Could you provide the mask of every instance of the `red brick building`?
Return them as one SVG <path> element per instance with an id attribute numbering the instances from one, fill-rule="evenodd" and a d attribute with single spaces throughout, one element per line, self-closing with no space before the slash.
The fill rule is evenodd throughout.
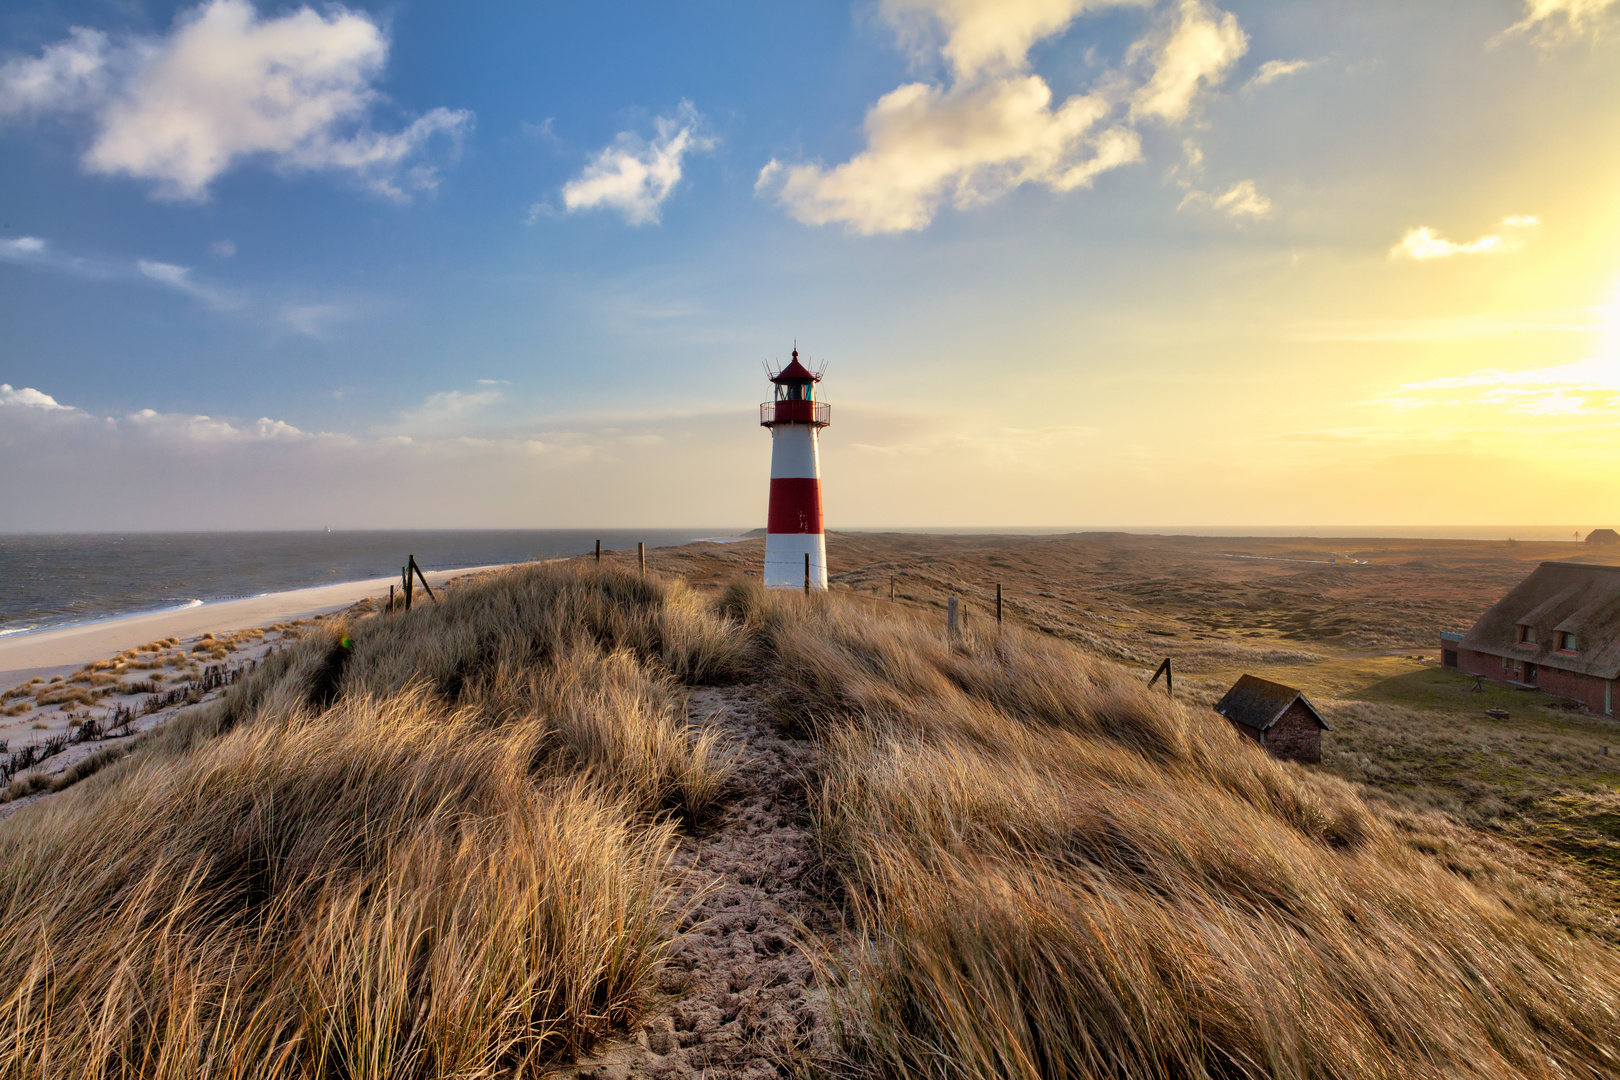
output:
<path id="1" fill-rule="evenodd" d="M 1332 729 L 1298 689 L 1244 674 L 1215 707 L 1215 711 L 1227 719 L 1240 734 L 1264 747 L 1274 756 L 1283 759 L 1314 763 L 1321 760 L 1321 731 Z"/>
<path id="2" fill-rule="evenodd" d="M 1488 611 L 1458 640 L 1442 642 L 1442 649 L 1456 651 L 1458 669 L 1485 678 L 1580 700 L 1594 713 L 1615 715 L 1615 679 L 1620 676 L 1620 567 L 1566 562 L 1544 562 Z"/>

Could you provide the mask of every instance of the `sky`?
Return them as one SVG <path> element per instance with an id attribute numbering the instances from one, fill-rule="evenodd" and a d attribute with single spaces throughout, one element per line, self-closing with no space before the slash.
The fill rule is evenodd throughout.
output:
<path id="1" fill-rule="evenodd" d="M 833 419 L 821 439 L 828 527 L 1620 525 L 1620 0 L 1225 0 L 864 0 L 858 3 L 296 4 L 95 0 L 9 4 L 0 15 L 0 531 L 299 528 L 757 526 L 765 520 L 771 442 L 755 410 L 795 344 L 820 368 Z"/>

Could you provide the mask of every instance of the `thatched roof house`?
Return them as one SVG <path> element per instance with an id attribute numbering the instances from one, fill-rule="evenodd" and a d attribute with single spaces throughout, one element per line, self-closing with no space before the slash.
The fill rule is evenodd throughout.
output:
<path id="1" fill-rule="evenodd" d="M 1612 714 L 1614 705 L 1613 681 L 1620 676 L 1620 567 L 1568 562 L 1545 562 L 1487 611 L 1458 642 L 1459 667 L 1471 673 L 1583 700 L 1592 710 Z"/>

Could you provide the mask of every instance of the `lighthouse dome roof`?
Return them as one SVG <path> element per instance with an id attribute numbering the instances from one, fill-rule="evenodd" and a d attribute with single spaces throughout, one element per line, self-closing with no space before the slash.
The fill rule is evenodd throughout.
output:
<path id="1" fill-rule="evenodd" d="M 773 383 L 792 382 L 819 382 L 820 376 L 813 373 L 800 362 L 798 351 L 795 347 L 790 362 L 770 379 Z"/>

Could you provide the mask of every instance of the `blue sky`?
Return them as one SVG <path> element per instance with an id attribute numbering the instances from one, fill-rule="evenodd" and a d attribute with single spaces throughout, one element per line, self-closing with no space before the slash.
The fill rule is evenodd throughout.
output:
<path id="1" fill-rule="evenodd" d="M 828 369 L 824 465 L 830 526 L 934 525 L 1611 523 L 1620 384 L 1619 249 L 1620 4 L 1599 0 L 1303 4 L 1055 0 L 893 0 L 846 5 L 681 4 L 308 6 L 208 2 L 14 5 L 0 24 L 0 529 L 758 524 L 763 519 L 769 438 L 752 423 L 765 360 L 782 361 L 795 340 Z"/>

